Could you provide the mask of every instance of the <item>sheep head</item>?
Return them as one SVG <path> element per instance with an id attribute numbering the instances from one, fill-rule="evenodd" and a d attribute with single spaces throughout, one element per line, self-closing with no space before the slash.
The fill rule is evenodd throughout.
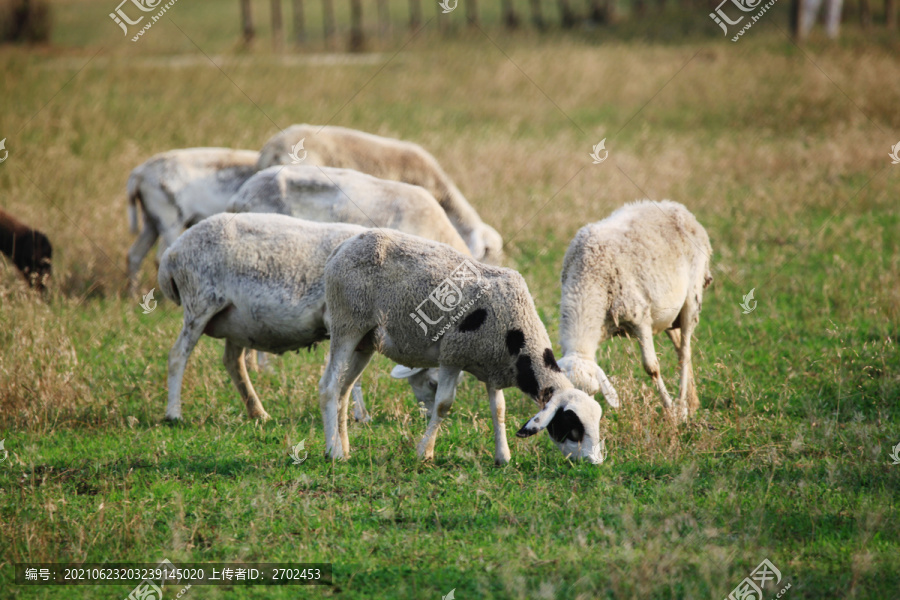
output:
<path id="1" fill-rule="evenodd" d="M 577 460 L 586 459 L 595 464 L 601 464 L 606 458 L 605 440 L 601 439 L 599 426 L 602 415 L 602 409 L 596 401 L 585 393 L 574 388 L 555 392 L 543 408 L 524 425 L 516 434 L 520 438 L 531 436 L 545 429 L 564 456 Z"/>
<path id="2" fill-rule="evenodd" d="M 13 261 L 20 270 L 31 287 L 41 292 L 45 292 L 45 285 L 49 279 L 52 271 L 52 247 L 47 236 L 37 230 L 18 237 L 14 252 Z"/>

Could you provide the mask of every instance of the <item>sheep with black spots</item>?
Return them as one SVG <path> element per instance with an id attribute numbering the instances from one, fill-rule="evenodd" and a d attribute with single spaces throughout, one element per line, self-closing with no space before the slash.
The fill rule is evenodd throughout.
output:
<path id="1" fill-rule="evenodd" d="M 320 404 L 325 425 L 327 451 L 335 460 L 350 457 L 347 417 L 350 390 L 376 351 L 407 367 L 439 367 L 438 383 L 429 425 L 417 448 L 420 458 L 432 459 L 437 433 L 454 400 L 459 372 L 467 371 L 486 384 L 494 425 L 495 463 L 504 464 L 511 458 L 506 438 L 504 388 L 517 386 L 542 407 L 516 434 L 525 438 L 545 428 L 564 455 L 602 463 L 605 445 L 600 438 L 600 404 L 573 386 L 557 365 L 545 327 L 538 316 L 524 279 L 514 270 L 477 263 L 447 246 L 394 231 L 370 230 L 343 243 L 329 259 L 325 269 L 325 294 L 332 341 L 327 365 L 320 382 Z"/>

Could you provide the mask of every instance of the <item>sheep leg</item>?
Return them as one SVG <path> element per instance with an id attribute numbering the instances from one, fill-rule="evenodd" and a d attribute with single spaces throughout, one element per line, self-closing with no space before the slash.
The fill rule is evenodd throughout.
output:
<path id="1" fill-rule="evenodd" d="M 681 349 L 679 353 L 679 359 L 681 366 L 681 385 L 678 402 L 680 409 L 682 421 L 687 421 L 689 414 L 694 412 L 700 407 L 693 379 L 691 341 L 693 331 L 699 320 L 698 312 L 690 303 L 684 308 L 681 331 Z"/>
<path id="2" fill-rule="evenodd" d="M 370 422 L 371 418 L 367 411 L 364 401 L 361 385 L 361 381 L 358 380 L 354 385 L 352 389 L 352 395 L 354 407 L 354 420 L 358 422 L 365 423 Z"/>
<path id="3" fill-rule="evenodd" d="M 256 393 L 248 376 L 245 361 L 245 349 L 230 340 L 226 339 L 223 361 L 225 366 L 247 409 L 248 417 L 252 419 L 268 420 L 270 416 L 264 409 Z"/>
<path id="4" fill-rule="evenodd" d="M 691 413 L 695 412 L 699 406 L 699 400 L 697 394 L 691 366 L 688 370 L 688 379 L 687 392 L 688 408 Z M 666 331 L 675 348 L 679 358 L 679 367 L 682 372 L 684 371 L 684 363 L 681 344 L 682 334 L 680 329 L 671 329 Z M 685 390 L 683 382 L 681 388 Z"/>
<path id="5" fill-rule="evenodd" d="M 158 238 L 158 233 L 149 220 L 145 217 L 144 222 L 144 226 L 140 234 L 128 252 L 127 261 L 127 272 L 129 288 L 129 293 L 133 296 L 138 295 L 138 273 L 142 262 Z"/>
<path id="6" fill-rule="evenodd" d="M 168 361 L 168 402 L 165 416 L 165 420 L 181 420 L 181 390 L 185 368 L 190 355 L 202 335 L 209 318 L 191 318 L 186 315 L 184 325 L 169 354 Z"/>
<path id="7" fill-rule="evenodd" d="M 366 341 L 365 336 L 358 342 L 349 343 L 333 340 L 325 371 L 320 381 L 320 406 L 325 426 L 326 450 L 333 460 L 349 458 L 349 439 L 347 429 L 347 421 L 349 398 L 352 388 L 374 353 L 374 346 Z"/>
<path id="8" fill-rule="evenodd" d="M 656 356 L 651 326 L 648 324 L 640 326 L 637 332 L 638 341 L 640 345 L 642 356 L 642 360 L 645 371 L 650 375 L 659 392 L 665 409 L 671 414 L 673 410 L 673 402 L 666 388 L 660 373 L 660 367 L 657 355 Z"/>
<path id="9" fill-rule="evenodd" d="M 435 402 L 430 421 L 423 438 L 417 446 L 417 453 L 422 460 L 432 460 L 437 434 L 441 423 L 449 411 L 454 400 L 460 369 L 442 365 L 439 370 L 438 377 L 438 385 L 435 397 Z"/>
<path id="10" fill-rule="evenodd" d="M 259 351 L 249 351 L 245 353 L 245 361 L 248 372 L 271 371 L 268 356 L 265 352 Z"/>
<path id="11" fill-rule="evenodd" d="M 168 243 L 162 238 L 157 246 L 157 250 L 155 258 L 155 265 L 157 269 L 161 263 L 162 257 L 165 252 L 172 243 Z"/>
<path id="12" fill-rule="evenodd" d="M 502 390 L 493 388 L 486 384 L 492 415 L 494 431 L 495 451 L 495 465 L 506 465 L 510 461 L 511 456 L 506 437 L 505 422 L 505 412 L 506 414 L 505 399 Z"/>
<path id="13" fill-rule="evenodd" d="M 677 328 L 675 329 L 667 329 L 666 332 L 672 343 L 676 351 L 680 356 L 681 346 L 681 330 Z"/>

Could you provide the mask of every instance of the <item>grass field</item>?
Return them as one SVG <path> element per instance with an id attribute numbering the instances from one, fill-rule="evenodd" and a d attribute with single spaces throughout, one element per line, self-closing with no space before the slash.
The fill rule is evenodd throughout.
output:
<path id="1" fill-rule="evenodd" d="M 0 167 L 0 206 L 47 233 L 54 244 L 54 288 L 46 304 L 35 300 L 8 261 L 0 260 L 0 434 L 9 456 L 0 464 L 0 598 L 124 598 L 133 586 L 29 587 L 14 584 L 12 563 L 29 561 L 332 562 L 335 584 L 325 588 L 193 587 L 186 598 L 440 598 L 452 589 L 463 599 L 724 598 L 766 557 L 781 570 L 787 598 L 900 598 L 900 469 L 888 456 L 900 439 L 900 169 L 887 155 L 900 138 L 900 41 L 871 41 L 851 29 L 840 45 L 816 41 L 801 51 L 781 37 L 779 13 L 734 44 L 714 37 L 670 43 L 602 39 L 602 35 L 507 35 L 495 28 L 444 37 L 430 25 L 411 43 L 382 41 L 378 53 L 327 61 L 237 48 L 237 2 L 180 2 L 136 44 L 123 38 L 107 16 L 115 2 L 59 1 L 53 48 L 0 47 L 0 132 L 10 156 Z M 562 257 L 575 230 L 638 197 L 670 198 L 686 204 L 710 233 L 715 281 L 707 291 L 693 353 L 701 407 L 690 424 L 674 428 L 664 419 L 635 342 L 617 338 L 603 347 L 598 359 L 623 398 L 621 409 L 603 408 L 609 459 L 601 466 L 566 462 L 546 436 L 511 440 L 512 463 L 494 467 L 490 414 L 481 384 L 466 378 L 428 465 L 417 461 L 414 446 L 426 426 L 406 385 L 389 378 L 390 362 L 378 357 L 362 376 L 373 423 L 351 425 L 352 458 L 337 465 L 326 459 L 316 388 L 328 347 L 274 358 L 272 370 L 253 377 L 271 423 L 250 423 L 221 363 L 222 341 L 204 338 L 191 358 L 184 386 L 184 423 L 164 425 L 166 355 L 180 328 L 181 309 L 164 300 L 148 315 L 125 292 L 125 254 L 132 241 L 125 214 L 125 184 L 129 170 L 157 151 L 190 146 L 260 147 L 270 135 L 294 122 L 332 123 L 417 141 L 433 152 L 482 216 L 505 237 L 508 263 L 522 272 L 555 342 Z M 507 390 L 509 436 L 536 411 L 520 391 Z M 656 345 L 670 389 L 677 388 L 675 354 L 663 335 Z M 610 159 L 592 165 L 590 148 L 605 137 Z M 298 467 L 287 454 L 304 438 L 310 457 Z M 141 289 L 155 288 L 155 267 L 147 260 Z M 739 303 L 752 288 L 759 305 L 744 315 Z"/>

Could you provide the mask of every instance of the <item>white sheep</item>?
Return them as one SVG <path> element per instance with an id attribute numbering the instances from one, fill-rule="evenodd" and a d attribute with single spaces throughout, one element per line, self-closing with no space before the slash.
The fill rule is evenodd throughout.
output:
<path id="1" fill-rule="evenodd" d="M 424 187 L 436 198 L 476 259 L 492 264 L 501 264 L 503 240 L 497 231 L 485 223 L 431 154 L 416 144 L 341 127 L 298 124 L 291 126 L 269 139 L 260 152 L 258 166 L 260 170 L 275 165 L 297 163 L 354 169 L 380 178 L 400 181 Z"/>
<path id="2" fill-rule="evenodd" d="M 244 361 L 245 348 L 277 353 L 308 347 L 327 338 L 323 274 L 326 260 L 333 249 L 345 240 L 366 230 L 358 225 L 315 223 L 281 215 L 265 214 L 219 214 L 202 221 L 180 236 L 163 255 L 159 271 L 159 286 L 165 296 L 184 307 L 184 325 L 169 355 L 167 420 L 181 419 L 181 385 L 188 358 L 202 334 L 225 339 L 224 363 L 247 408 L 249 418 L 269 419 L 250 381 Z M 356 419 L 366 420 L 364 406 L 358 401 Z"/>
<path id="3" fill-rule="evenodd" d="M 327 366 L 320 382 L 320 404 L 325 424 L 326 446 L 331 458 L 349 458 L 347 415 L 350 390 L 376 350 L 396 362 L 415 368 L 439 366 L 436 397 L 427 431 L 417 448 L 420 458 L 432 459 L 439 425 L 452 406 L 460 371 L 467 371 L 486 384 L 493 419 L 496 463 L 504 464 L 511 458 L 506 440 L 504 388 L 517 386 L 542 407 L 518 432 L 519 437 L 528 437 L 545 428 L 564 455 L 602 462 L 604 445 L 598 429 L 602 411 L 597 402 L 572 386 L 555 362 L 548 334 L 538 316 L 524 279 L 514 270 L 477 263 L 449 247 L 395 231 L 370 230 L 344 242 L 330 257 L 325 269 L 327 316 L 332 338 Z"/>
<path id="4" fill-rule="evenodd" d="M 349 223 L 372 227 L 387 227 L 445 243 L 464 253 L 469 253 L 468 248 L 434 198 L 424 188 L 400 182 L 381 179 L 353 170 L 316 166 L 289 165 L 265 169 L 252 176 L 228 203 L 227 210 L 231 212 L 273 212 L 313 221 Z"/>
<path id="5" fill-rule="evenodd" d="M 260 155 L 254 151 L 223 148 L 190 148 L 159 153 L 131 171 L 127 186 L 129 219 L 132 232 L 137 234 L 138 224 L 137 205 L 143 213 L 143 230 L 128 252 L 127 270 L 131 294 L 137 293 L 137 276 L 141 263 L 156 241 L 161 238 L 158 256 L 189 226 L 204 218 L 224 211 L 228 200 L 257 169 L 255 165 Z"/>
<path id="6" fill-rule="evenodd" d="M 598 345 L 614 335 L 636 336 L 641 348 L 643 365 L 656 386 L 666 409 L 673 414 L 673 403 L 660 374 L 659 362 L 654 348 L 653 335 L 665 329 L 676 349 L 681 367 L 681 379 L 677 416 L 684 421 L 699 405 L 693 379 L 690 338 L 699 320 L 703 291 L 711 282 L 710 261 L 712 251 L 706 231 L 682 204 L 666 200 L 659 202 L 644 200 L 622 206 L 604 220 L 586 226 L 579 230 L 565 254 L 561 278 L 560 339 L 563 356 L 558 363 L 576 387 L 592 395 L 601 390 L 611 406 L 618 406 L 618 396 L 595 359 Z"/>

